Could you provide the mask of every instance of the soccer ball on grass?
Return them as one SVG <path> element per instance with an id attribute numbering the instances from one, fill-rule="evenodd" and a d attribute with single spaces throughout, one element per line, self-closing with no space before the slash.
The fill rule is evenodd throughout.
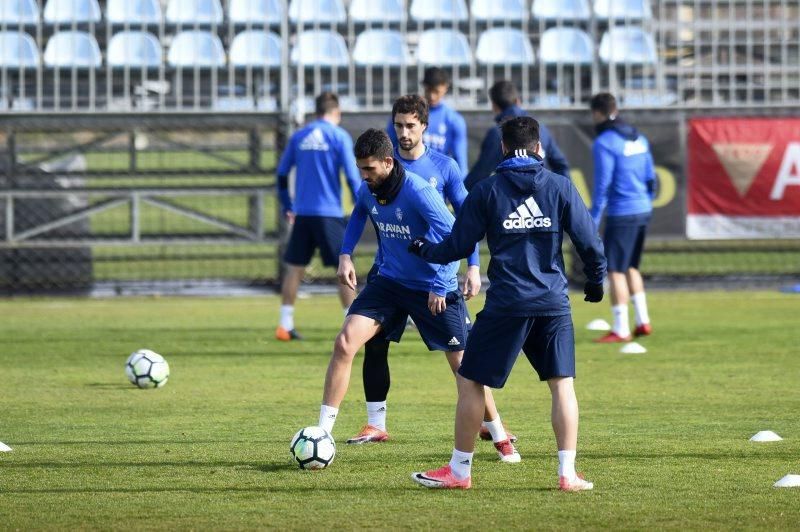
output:
<path id="1" fill-rule="evenodd" d="M 161 387 L 167 382 L 169 375 L 169 365 L 162 356 L 148 349 L 141 349 L 134 352 L 128 357 L 125 367 L 125 373 L 131 383 L 141 388 L 156 388 Z"/>
<path id="2" fill-rule="evenodd" d="M 325 468 L 333 462 L 336 450 L 335 442 L 329 432 L 322 428 L 317 426 L 311 426 L 299 430 L 291 440 L 290 451 L 294 459 L 302 470 L 320 470 Z"/>

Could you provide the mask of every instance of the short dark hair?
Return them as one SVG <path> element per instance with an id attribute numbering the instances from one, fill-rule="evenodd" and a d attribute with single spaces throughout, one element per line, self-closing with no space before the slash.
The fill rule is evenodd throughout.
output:
<path id="1" fill-rule="evenodd" d="M 325 91 L 318 95 L 315 100 L 315 111 L 317 116 L 323 116 L 335 109 L 339 108 L 339 100 L 337 95 L 329 91 Z"/>
<path id="2" fill-rule="evenodd" d="M 419 95 L 414 94 L 402 96 L 394 102 L 392 110 L 392 120 L 394 121 L 396 114 L 416 114 L 421 124 L 428 125 L 429 113 L 429 109 L 427 101 Z"/>
<path id="3" fill-rule="evenodd" d="M 393 157 L 393 145 L 388 135 L 384 130 L 371 128 L 363 132 L 356 141 L 354 147 L 354 154 L 356 159 L 366 159 L 372 157 L 383 159 L 389 157 Z"/>
<path id="4" fill-rule="evenodd" d="M 444 69 L 437 67 L 429 67 L 424 70 L 422 84 L 429 87 L 434 87 L 442 85 L 449 85 L 450 81 L 450 78 L 448 74 Z"/>
<path id="5" fill-rule="evenodd" d="M 489 91 L 489 97 L 492 103 L 494 104 L 502 110 L 504 110 L 517 103 L 519 98 L 517 90 L 513 83 L 506 80 L 501 80 L 493 84 Z"/>
<path id="6" fill-rule="evenodd" d="M 518 116 L 505 121 L 501 124 L 502 140 L 506 150 L 512 151 L 519 149 L 524 149 L 532 153 L 535 151 L 536 145 L 540 141 L 539 127 L 539 123 L 531 117 L 525 116 Z"/>
<path id="7" fill-rule="evenodd" d="M 606 93 L 599 93 L 593 96 L 590 101 L 590 110 L 598 112 L 606 116 L 610 116 L 616 114 L 618 109 L 615 97 L 610 93 L 604 92 Z"/>

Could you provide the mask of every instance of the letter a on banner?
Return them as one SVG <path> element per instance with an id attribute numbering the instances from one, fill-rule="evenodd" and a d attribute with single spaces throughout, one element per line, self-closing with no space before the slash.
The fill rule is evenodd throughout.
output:
<path id="1" fill-rule="evenodd" d="M 778 173 L 770 195 L 770 199 L 779 201 L 782 200 L 787 186 L 800 186 L 800 143 L 793 142 L 788 144 Z"/>

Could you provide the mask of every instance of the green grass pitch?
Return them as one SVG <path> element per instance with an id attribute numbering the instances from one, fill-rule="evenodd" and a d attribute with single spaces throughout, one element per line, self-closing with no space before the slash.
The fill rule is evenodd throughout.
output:
<path id="1" fill-rule="evenodd" d="M 797 323 L 800 300 L 795 296 L 769 292 L 652 292 L 649 297 L 656 334 L 642 342 L 650 351 L 644 355 L 621 355 L 617 347 L 594 345 L 583 325 L 595 317 L 609 317 L 608 304 L 590 305 L 574 297 L 579 375 L 576 385 L 582 412 L 578 466 L 596 485 L 592 493 L 567 494 L 555 491 L 557 462 L 549 419 L 549 395 L 522 358 L 497 400 L 502 415 L 520 439 L 521 465 L 498 464 L 490 443 L 478 443 L 471 492 L 431 492 L 418 487 L 408 478 L 411 471 L 443 465 L 451 453 L 455 387 L 441 353 L 427 353 L 414 330 L 390 354 L 393 376 L 388 419 L 392 442 L 353 448 L 343 444 L 365 421 L 359 359 L 334 432 L 339 451 L 331 468 L 321 472 L 302 472 L 289 462 L 288 443 L 295 430 L 316 423 L 325 369 L 342 314 L 334 297 L 315 297 L 298 302 L 297 320 L 308 341 L 286 345 L 271 339 L 279 301 L 274 297 L 232 299 L 172 298 L 91 300 L 65 299 L 16 299 L 0 301 L 2 396 L 0 440 L 14 447 L 11 453 L 0 453 L 0 529 L 400 529 L 794 529 L 800 522 L 800 489 L 774 489 L 771 484 L 788 473 L 800 473 L 800 398 Z M 162 390 L 138 390 L 127 383 L 122 367 L 128 353 L 145 346 L 164 354 L 171 366 L 171 379 Z M 785 441 L 766 444 L 749 443 L 748 437 L 764 428 L 776 431 Z M 474 315 L 480 302 L 469 303 Z"/>

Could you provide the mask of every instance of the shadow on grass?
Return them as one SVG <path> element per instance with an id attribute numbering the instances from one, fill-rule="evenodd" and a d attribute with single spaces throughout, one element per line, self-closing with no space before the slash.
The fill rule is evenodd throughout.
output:
<path id="1" fill-rule="evenodd" d="M 99 389 L 119 390 L 123 390 L 136 389 L 132 384 L 123 384 L 118 382 L 110 383 L 95 382 L 93 383 L 87 383 L 83 386 Z"/>

